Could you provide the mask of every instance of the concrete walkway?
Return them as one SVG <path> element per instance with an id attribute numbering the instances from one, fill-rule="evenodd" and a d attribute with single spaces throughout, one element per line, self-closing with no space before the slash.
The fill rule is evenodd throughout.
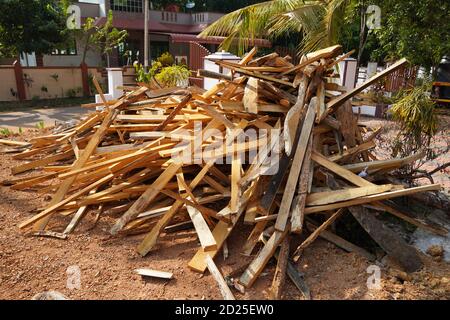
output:
<path id="1" fill-rule="evenodd" d="M 25 129 L 36 128 L 38 123 L 42 121 L 44 122 L 45 127 L 54 126 L 56 121 L 67 121 L 73 119 L 79 119 L 81 115 L 86 114 L 89 110 L 78 106 L 76 107 L 66 107 L 42 109 L 32 109 L 16 111 L 0 112 L 0 128 L 4 128 L 14 132 L 18 132 L 19 128 Z"/>

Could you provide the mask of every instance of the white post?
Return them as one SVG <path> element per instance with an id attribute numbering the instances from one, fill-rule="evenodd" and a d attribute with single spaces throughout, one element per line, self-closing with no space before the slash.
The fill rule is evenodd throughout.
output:
<path id="1" fill-rule="evenodd" d="M 211 71 L 224 74 L 229 74 L 231 70 L 221 67 L 214 62 L 219 61 L 224 61 L 222 60 L 231 61 L 240 61 L 241 58 L 225 51 L 221 51 L 204 57 L 204 70 Z M 216 79 L 206 78 L 204 80 L 204 89 L 208 90 L 220 81 Z"/>
<path id="2" fill-rule="evenodd" d="M 122 68 L 107 68 L 108 80 L 108 93 L 104 94 L 106 101 L 115 100 L 119 99 L 124 93 L 123 89 L 118 89 L 117 87 L 123 87 L 123 72 Z M 99 94 L 95 96 L 96 103 L 101 103 L 103 102 Z M 100 111 L 103 110 L 103 107 L 97 107 L 96 109 Z"/>
<path id="3" fill-rule="evenodd" d="M 123 94 L 123 90 L 121 89 L 117 89 L 117 87 L 122 87 L 123 85 L 123 72 L 122 68 L 109 68 L 107 69 L 108 75 L 108 84 L 109 94 L 112 95 L 112 99 L 119 99 Z"/>

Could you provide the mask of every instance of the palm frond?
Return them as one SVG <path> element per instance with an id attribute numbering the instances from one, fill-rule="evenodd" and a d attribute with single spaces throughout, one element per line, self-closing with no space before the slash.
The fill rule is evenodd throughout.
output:
<path id="1" fill-rule="evenodd" d="M 227 50 L 236 43 L 239 53 L 245 52 L 256 38 L 274 39 L 292 32 L 302 32 L 303 39 L 298 48 L 300 54 L 306 53 L 333 45 L 337 43 L 340 29 L 344 24 L 346 14 L 357 1 L 353 0 L 272 0 L 253 5 L 237 10 L 224 16 L 202 32 L 199 37 L 216 36 L 225 36 L 226 40 L 222 43 L 221 48 Z"/>
<path id="2" fill-rule="evenodd" d="M 274 0 L 264 2 L 246 7 L 235 11 L 224 16 L 202 32 L 198 37 L 217 36 L 224 36 L 228 38 L 222 43 L 221 48 L 228 50 L 233 44 L 237 43 L 239 53 L 248 48 L 256 38 L 270 38 L 269 29 L 270 24 L 273 18 L 287 12 L 304 5 L 305 0 Z"/>

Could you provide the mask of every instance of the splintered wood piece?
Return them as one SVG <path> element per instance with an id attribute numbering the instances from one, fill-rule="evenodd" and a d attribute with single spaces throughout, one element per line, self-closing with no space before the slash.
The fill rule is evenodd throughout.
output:
<path id="1" fill-rule="evenodd" d="M 247 112 L 257 114 L 258 112 L 258 94 L 259 80 L 255 78 L 251 77 L 250 77 L 245 88 L 244 92 L 243 103 L 244 107 Z"/>
<path id="2" fill-rule="evenodd" d="M 240 187 L 239 183 L 241 176 L 241 171 L 242 167 L 241 160 L 241 155 L 237 153 L 234 153 L 233 156 L 232 166 L 231 189 L 231 193 L 230 208 L 232 213 L 238 212 L 237 211 L 239 202 L 240 192 Z"/>
<path id="3" fill-rule="evenodd" d="M 66 240 L 68 236 L 67 235 L 67 234 L 50 231 L 36 231 L 29 234 L 32 236 L 54 238 L 64 240 Z"/>
<path id="4" fill-rule="evenodd" d="M 173 278 L 173 273 L 149 269 L 145 268 L 140 268 L 142 269 L 135 269 L 135 272 L 140 275 L 146 277 L 151 277 L 156 278 L 165 279 L 169 280 Z"/>
<path id="5" fill-rule="evenodd" d="M 83 206 L 79 208 L 78 208 L 77 212 L 76 212 L 71 221 L 63 233 L 66 234 L 73 232 L 73 231 L 79 222 L 86 212 L 88 208 L 88 206 Z M 91 195 L 96 193 L 97 189 L 94 189 L 89 192 L 90 196 Z"/>
<path id="6" fill-rule="evenodd" d="M 323 192 L 313 193 L 307 196 L 306 203 L 307 206 L 313 206 L 329 204 L 344 201 L 346 201 L 370 195 L 378 194 L 383 192 L 390 191 L 394 186 L 390 184 L 385 185 L 378 185 L 368 186 L 356 188 L 349 188 L 341 190 L 327 191 Z"/>
<path id="7" fill-rule="evenodd" d="M 205 258 L 208 269 L 211 274 L 217 283 L 219 287 L 221 293 L 224 300 L 235 300 L 235 298 L 228 286 L 222 275 L 212 259 L 209 255 L 206 255 Z"/>
<path id="8" fill-rule="evenodd" d="M 307 194 L 309 190 L 310 175 L 312 175 L 313 168 L 311 164 L 311 155 L 313 147 L 313 136 L 311 135 L 310 139 L 303 163 L 302 168 L 299 179 L 297 196 L 294 198 L 293 203 L 291 207 L 291 232 L 300 234 L 303 230 L 304 212 L 306 201 Z"/>
<path id="9" fill-rule="evenodd" d="M 328 219 L 318 228 L 306 239 L 298 246 L 293 255 L 293 258 L 294 262 L 298 262 L 304 249 L 314 242 L 323 230 L 327 229 L 339 216 L 341 216 L 345 209 L 340 209 L 336 212 Z"/>
<path id="10" fill-rule="evenodd" d="M 258 49 L 256 48 L 258 47 L 254 47 L 241 59 L 243 60 L 239 61 L 239 65 L 245 66 L 246 65 L 251 61 L 256 54 Z"/>
<path id="11" fill-rule="evenodd" d="M 277 248 L 286 236 L 290 227 L 286 227 L 284 233 L 276 230 L 275 231 L 267 242 L 239 279 L 239 282 L 247 288 L 251 287 L 258 277 L 263 270 L 267 263 L 274 254 Z"/>
<path id="12" fill-rule="evenodd" d="M 288 111 L 284 124 L 284 133 L 285 151 L 287 155 L 291 154 L 296 135 L 300 121 L 301 114 L 304 108 L 306 93 L 307 88 L 309 83 L 309 79 L 304 75 L 299 86 L 297 101 L 295 105 Z"/>
<path id="13" fill-rule="evenodd" d="M 289 238 L 285 237 L 280 246 L 280 250 L 277 259 L 277 265 L 275 271 L 274 277 L 272 283 L 270 294 L 270 299 L 275 300 L 281 300 L 282 291 L 285 281 L 286 277 L 286 273 L 289 256 Z"/>
<path id="14" fill-rule="evenodd" d="M 202 249 L 198 250 L 197 252 L 188 264 L 191 269 L 197 272 L 203 273 L 207 268 L 205 259 L 206 255 L 210 255 L 213 259 L 217 254 L 225 241 L 228 237 L 245 209 L 250 198 L 252 193 L 255 191 L 255 184 L 253 184 L 245 191 L 241 198 L 239 209 L 235 215 L 234 219 L 230 223 L 226 223 L 220 220 L 213 231 L 213 235 L 217 243 L 218 247 L 216 250 L 209 251 L 205 251 Z"/>
<path id="15" fill-rule="evenodd" d="M 275 226 L 276 230 L 283 232 L 285 230 L 297 184 L 307 149 L 308 149 L 311 134 L 314 122 L 316 111 L 317 98 L 313 98 L 310 103 L 301 130 L 300 138 L 295 151 L 295 155 L 293 161 L 289 174 L 287 183 L 284 192 Z"/>
<path id="16" fill-rule="evenodd" d="M 323 58 L 331 58 L 336 56 L 342 52 L 342 46 L 338 45 L 337 45 L 330 47 L 326 48 L 310 53 L 306 55 L 306 59 L 303 61 L 298 65 L 283 73 L 283 74 L 287 74 L 298 71 L 310 64 Z"/>
<path id="17" fill-rule="evenodd" d="M 195 229 L 202 247 L 205 251 L 217 249 L 217 244 L 201 212 L 196 208 L 187 204 L 187 210 Z M 178 174 L 177 177 L 180 186 L 186 186 L 186 183 L 184 182 L 184 178 L 182 174 Z M 195 197 L 188 195 L 193 193 L 187 187 L 187 191 L 188 197 L 185 199 L 195 201 Z M 179 187 L 180 193 L 185 188 Z"/>

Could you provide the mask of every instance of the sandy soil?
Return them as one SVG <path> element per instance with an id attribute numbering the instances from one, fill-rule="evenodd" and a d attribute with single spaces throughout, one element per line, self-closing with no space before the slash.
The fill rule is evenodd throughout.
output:
<path id="1" fill-rule="evenodd" d="M 115 217 L 104 215 L 94 227 L 94 214 L 90 212 L 71 236 L 66 240 L 30 237 L 22 235 L 17 226 L 20 221 L 32 215 L 32 210 L 47 205 L 44 197 L 32 192 L 19 192 L 0 186 L 0 299 L 31 299 L 35 294 L 48 290 L 57 290 L 72 299 L 220 299 L 221 295 L 213 278 L 207 273 L 203 275 L 191 271 L 186 265 L 199 247 L 194 231 L 163 235 L 159 243 L 159 249 L 143 259 L 134 251 L 143 236 L 134 236 L 123 238 L 111 238 L 107 232 Z M 366 283 L 368 278 L 367 268 L 371 263 L 358 255 L 346 252 L 323 240 L 319 239 L 307 249 L 298 265 L 299 270 L 305 273 L 305 279 L 310 288 L 313 299 L 446 299 L 450 298 L 449 265 L 424 256 L 425 267 L 422 271 L 413 274 L 405 281 L 392 269 L 383 267 L 381 274 L 381 288 L 368 290 Z M 244 267 L 252 258 L 240 255 L 241 246 L 252 227 L 242 226 L 234 230 L 228 241 L 230 256 L 226 261 L 220 254 L 215 262 L 225 275 Z M 244 294 L 235 293 L 237 299 L 267 299 L 275 265 L 273 259 L 254 286 Z M 143 279 L 132 271 L 137 268 L 152 268 L 174 273 L 174 280 Z M 0 154 L 0 181 L 11 177 L 10 168 L 19 163 L 6 154 Z M 70 290 L 67 285 L 73 265 L 81 270 L 81 288 Z M 284 289 L 283 299 L 304 299 L 288 279 Z M 57 217 L 52 223 L 52 229 L 59 232 L 68 221 L 67 217 Z M 292 248 L 302 239 L 293 240 Z"/>

